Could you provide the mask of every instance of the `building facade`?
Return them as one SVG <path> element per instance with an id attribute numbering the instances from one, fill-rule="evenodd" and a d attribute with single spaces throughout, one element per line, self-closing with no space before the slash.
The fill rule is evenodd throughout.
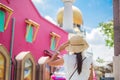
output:
<path id="1" fill-rule="evenodd" d="M 31 0 L 0 0 L 0 80 L 35 80 L 36 72 L 36 66 L 38 63 L 38 61 L 41 57 L 46 56 L 44 52 L 44 50 L 53 50 L 59 46 L 62 43 L 68 39 L 68 33 L 59 27 L 51 23 L 42 17 L 37 10 Z M 39 80 L 43 80 L 41 79 L 39 78 Z M 41 74 L 36 74 L 39 75 Z"/>

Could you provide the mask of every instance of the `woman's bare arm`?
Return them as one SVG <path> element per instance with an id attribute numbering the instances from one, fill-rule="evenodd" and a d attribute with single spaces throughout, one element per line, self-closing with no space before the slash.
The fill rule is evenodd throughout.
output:
<path id="1" fill-rule="evenodd" d="M 61 58 L 50 62 L 48 62 L 48 65 L 53 66 L 62 66 L 64 62 L 63 58 Z"/>
<path id="2" fill-rule="evenodd" d="M 50 66 L 56 66 L 63 65 L 64 61 L 63 58 L 57 59 L 57 56 L 60 54 L 58 53 L 65 49 L 65 46 L 66 48 L 69 44 L 69 41 L 68 41 L 64 43 L 56 50 L 58 51 L 55 51 L 55 53 L 53 55 L 47 62 Z"/>

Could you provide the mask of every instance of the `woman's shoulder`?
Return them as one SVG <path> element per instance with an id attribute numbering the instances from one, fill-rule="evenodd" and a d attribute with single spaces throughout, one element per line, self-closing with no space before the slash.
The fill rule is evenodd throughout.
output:
<path id="1" fill-rule="evenodd" d="M 64 54 L 63 57 L 63 59 L 70 59 L 75 58 L 76 55 Z"/>
<path id="2" fill-rule="evenodd" d="M 86 55 L 82 55 L 89 59 L 92 59 L 93 58 L 93 54 L 89 52 L 85 52 L 84 54 Z"/>

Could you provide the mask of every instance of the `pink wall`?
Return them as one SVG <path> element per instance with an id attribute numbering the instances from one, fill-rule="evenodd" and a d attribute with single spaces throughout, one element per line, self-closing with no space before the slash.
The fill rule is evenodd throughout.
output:
<path id="1" fill-rule="evenodd" d="M 8 4 L 7 0 L 0 0 L 0 3 L 2 3 L 7 6 L 13 9 L 14 11 L 8 26 L 7 30 L 3 32 L 0 32 L 0 43 L 2 43 L 8 50 L 9 52 L 10 50 L 11 37 L 12 23 L 12 18 L 14 17 L 16 22 L 15 23 L 15 29 L 14 40 L 13 53 L 12 57 L 15 57 L 19 52 L 24 51 L 31 51 L 33 53 L 33 57 L 34 57 L 36 61 L 43 55 L 43 50 L 48 49 L 50 49 L 50 37 L 49 33 L 53 31 L 54 32 L 60 35 L 61 37 L 60 42 L 59 44 L 63 43 L 62 42 L 67 40 L 67 37 L 68 33 L 61 29 L 57 26 L 54 25 L 46 20 L 42 17 L 40 15 L 36 9 L 31 1 L 32 0 L 8 0 L 11 2 L 9 3 Z M 26 30 L 26 26 L 25 19 L 27 18 L 33 20 L 38 23 L 40 24 L 40 26 L 36 39 L 33 43 L 30 43 L 26 42 L 25 37 Z"/>

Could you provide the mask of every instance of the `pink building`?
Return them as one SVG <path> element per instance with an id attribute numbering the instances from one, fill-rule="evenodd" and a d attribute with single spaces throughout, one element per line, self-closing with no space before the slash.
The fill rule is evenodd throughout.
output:
<path id="1" fill-rule="evenodd" d="M 23 73 L 19 73 L 19 71 L 21 71 L 22 66 L 19 66 L 17 63 L 17 67 L 15 68 L 19 68 L 21 69 L 15 72 L 17 73 L 16 75 L 19 79 L 16 80 L 35 80 L 35 75 L 31 77 L 32 73 L 35 73 L 35 70 L 32 69 L 35 68 L 35 66 L 40 58 L 40 57 L 45 56 L 44 51 L 45 50 L 54 50 L 60 44 L 68 39 L 67 34 L 68 36 L 68 33 L 57 26 L 51 23 L 45 19 L 39 14 L 31 0 L 0 0 L 0 45 L 0 70 L 3 72 L 0 72 L 0 80 L 7 80 L 9 79 L 14 80 L 14 77 L 11 77 L 16 73 L 13 73 L 14 71 L 15 66 L 14 64 L 16 59 L 19 64 L 19 60 L 21 62 L 20 65 L 24 65 L 25 68 L 24 68 Z M 30 77 L 26 77 L 29 79 L 25 79 L 26 75 L 27 75 L 27 71 L 24 71 L 25 69 L 29 69 L 27 63 L 31 62 L 32 64 L 32 68 L 31 67 L 28 71 L 32 70 L 32 71 L 28 76 Z M 11 72 L 9 70 L 8 68 L 7 70 L 8 66 L 13 68 L 12 69 L 12 76 L 9 74 L 7 74 Z M 13 65 L 12 62 L 9 66 L 9 64 L 11 60 L 12 58 Z M 23 61 L 24 63 L 22 63 L 22 59 Z M 21 75 L 24 74 L 24 76 Z M 24 62 L 25 60 L 26 62 Z M 10 58 L 11 56 L 11 59 Z M 26 61 L 27 60 L 29 61 Z"/>

